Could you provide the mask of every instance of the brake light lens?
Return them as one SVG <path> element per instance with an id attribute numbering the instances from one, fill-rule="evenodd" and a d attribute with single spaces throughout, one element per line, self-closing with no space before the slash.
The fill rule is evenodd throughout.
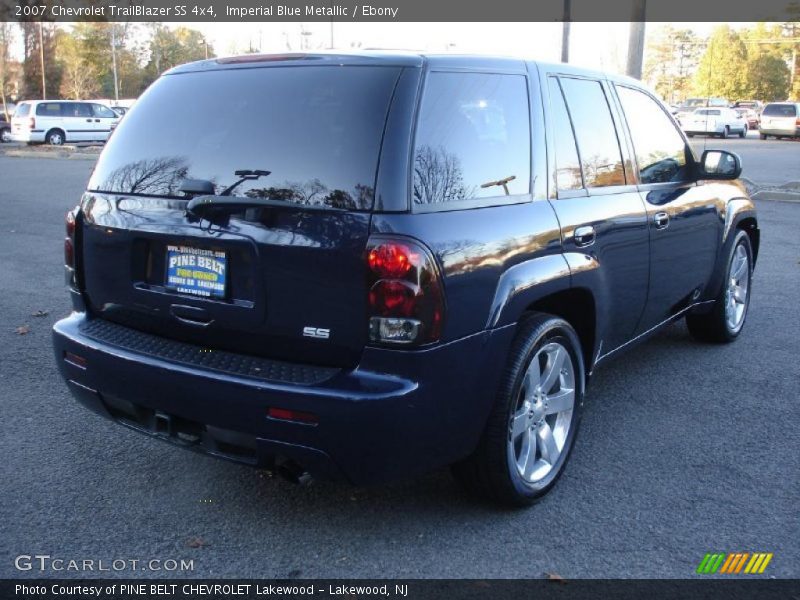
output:
<path id="1" fill-rule="evenodd" d="M 430 252 L 417 242 L 403 239 L 372 237 L 368 244 L 366 258 L 368 273 L 369 338 L 372 343 L 416 345 L 435 342 L 440 339 L 444 315 L 444 298 L 441 280 L 436 264 Z"/>
<path id="2" fill-rule="evenodd" d="M 28 128 L 32 130 L 36 128 L 36 122 L 34 117 L 30 117 L 28 123 Z"/>
<path id="3" fill-rule="evenodd" d="M 70 237 L 66 237 L 64 241 L 64 256 L 65 266 L 73 268 L 74 262 L 74 245 L 72 240 Z"/>

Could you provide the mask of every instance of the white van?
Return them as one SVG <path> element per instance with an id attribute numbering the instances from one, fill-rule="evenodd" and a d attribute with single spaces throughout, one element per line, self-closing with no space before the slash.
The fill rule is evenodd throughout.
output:
<path id="1" fill-rule="evenodd" d="M 761 139 L 767 139 L 769 135 L 779 139 L 783 137 L 800 137 L 800 103 L 787 102 L 769 103 L 762 112 L 759 130 Z"/>
<path id="2" fill-rule="evenodd" d="M 26 101 L 18 104 L 12 120 L 11 133 L 11 140 L 32 143 L 46 143 L 57 146 L 69 142 L 98 142 L 107 140 L 114 124 L 119 120 L 119 116 L 108 107 L 96 102 L 59 100 L 43 100 L 39 101 Z"/>

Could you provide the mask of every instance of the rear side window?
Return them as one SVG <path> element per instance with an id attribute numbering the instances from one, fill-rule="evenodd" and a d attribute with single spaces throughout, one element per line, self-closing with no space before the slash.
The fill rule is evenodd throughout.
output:
<path id="1" fill-rule="evenodd" d="M 36 116 L 53 117 L 60 117 L 62 114 L 62 105 L 59 103 L 39 103 L 36 108 Z"/>
<path id="2" fill-rule="evenodd" d="M 31 104 L 19 104 L 16 109 L 14 113 L 14 117 L 26 117 L 30 114 Z"/>
<path id="3" fill-rule="evenodd" d="M 560 78 L 577 140 L 584 181 L 587 188 L 620 185 L 626 184 L 621 153 L 615 127 L 605 94 L 599 81 L 567 78 Z"/>
<path id="4" fill-rule="evenodd" d="M 555 151 L 556 175 L 556 188 L 562 191 L 579 189 L 583 187 L 581 168 L 572 127 L 558 79 L 550 78 L 549 86 L 553 123 Z"/>
<path id="5" fill-rule="evenodd" d="M 67 117 L 93 117 L 91 106 L 86 103 L 81 103 L 74 102 L 70 103 L 63 103 L 62 116 Z"/>
<path id="6" fill-rule="evenodd" d="M 284 66 L 180 73 L 161 77 L 137 102 L 137 109 L 125 116 L 106 146 L 88 186 L 93 191 L 182 197 L 178 189 L 185 178 L 212 181 L 217 194 L 240 180 L 235 171 L 248 170 L 270 171 L 269 175 L 243 181 L 234 188 L 232 195 L 271 199 L 299 205 L 352 209 L 369 209 L 372 205 L 381 141 L 392 94 L 401 70 L 397 67 L 327 66 Z"/>
<path id="7" fill-rule="evenodd" d="M 762 113 L 763 116 L 784 117 L 796 117 L 796 106 L 792 104 L 771 104 L 766 106 Z"/>
<path id="8" fill-rule="evenodd" d="M 686 174 L 687 154 L 686 145 L 673 123 L 658 103 L 644 92 L 625 87 L 617 86 L 617 91 L 632 138 L 638 167 L 640 183 L 645 184 L 683 180 Z"/>
<path id="9" fill-rule="evenodd" d="M 107 107 L 103 105 L 97 104 L 92 104 L 91 106 L 93 113 L 93 117 L 106 118 L 115 118 L 118 116 L 114 111 Z"/>
<path id="10" fill-rule="evenodd" d="M 530 186 L 530 131 L 527 80 L 521 75 L 433 72 L 428 75 L 417 124 L 413 171 L 413 200 L 416 205 L 426 205 L 457 202 L 500 196 L 528 194 Z"/>

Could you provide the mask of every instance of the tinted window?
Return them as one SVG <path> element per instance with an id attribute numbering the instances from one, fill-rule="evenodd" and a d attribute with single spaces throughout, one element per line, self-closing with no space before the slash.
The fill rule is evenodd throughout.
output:
<path id="1" fill-rule="evenodd" d="M 561 81 L 577 139 L 584 180 L 586 187 L 599 187 L 626 184 L 621 154 L 615 128 L 603 89 L 598 81 L 562 78 Z"/>
<path id="2" fill-rule="evenodd" d="M 16 109 L 14 113 L 14 117 L 25 117 L 30 114 L 31 104 L 19 104 Z"/>
<path id="3" fill-rule="evenodd" d="M 90 104 L 82 103 L 72 102 L 70 103 L 63 103 L 62 108 L 62 116 L 67 117 L 91 117 L 93 116 Z"/>
<path id="4" fill-rule="evenodd" d="M 792 117 L 796 116 L 796 107 L 792 104 L 770 104 L 765 107 L 762 114 L 763 116 L 786 117 Z"/>
<path id="5" fill-rule="evenodd" d="M 164 76 L 137 101 L 137 109 L 124 118 L 104 151 L 89 184 L 91 190 L 175 196 L 184 178 L 210 180 L 218 193 L 239 180 L 236 170 L 267 170 L 272 174 L 236 185 L 234 195 L 274 199 L 298 204 L 359 209 L 370 209 L 383 131 L 391 95 L 400 72 L 396 67 L 303 67 L 235 69 L 177 74 Z M 209 115 L 216 115 L 225 126 L 210 126 Z"/>
<path id="6" fill-rule="evenodd" d="M 580 165 L 573 131 L 560 86 L 557 79 L 551 78 L 549 83 L 554 135 L 556 174 L 556 185 L 558 190 L 566 190 L 579 189 L 583 187 Z"/>
<path id="7" fill-rule="evenodd" d="M 431 73 L 427 79 L 417 127 L 414 162 L 413 198 L 416 204 L 440 203 L 529 192 L 530 168 L 530 136 L 527 82 L 525 76 L 469 73 Z"/>
<path id="8" fill-rule="evenodd" d="M 62 114 L 62 107 L 60 103 L 39 103 L 36 108 L 36 116 L 56 117 L 60 117 Z"/>
<path id="9" fill-rule="evenodd" d="M 112 110 L 105 106 L 97 104 L 93 104 L 91 105 L 94 117 L 107 118 L 117 118 L 118 115 Z"/>
<path id="10" fill-rule="evenodd" d="M 686 146 L 681 136 L 665 112 L 656 101 L 644 93 L 625 87 L 616 87 L 622 105 L 633 142 L 641 183 L 655 183 L 682 180 L 685 175 L 685 167 L 687 163 Z"/>

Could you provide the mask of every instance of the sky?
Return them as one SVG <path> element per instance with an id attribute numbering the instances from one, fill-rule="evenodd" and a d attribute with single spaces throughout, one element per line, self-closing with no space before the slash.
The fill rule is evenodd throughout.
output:
<path id="1" fill-rule="evenodd" d="M 536 60 L 560 62 L 562 24 L 551 22 L 473 23 L 411 23 L 401 22 L 371 23 L 346 21 L 333 23 L 333 41 L 335 49 L 369 48 L 421 50 L 432 52 L 476 53 L 515 56 Z M 310 50 L 330 48 L 331 39 L 331 23 L 280 23 L 272 22 L 238 23 L 199 23 L 166 23 L 172 27 L 184 25 L 201 31 L 220 56 L 244 53 L 252 48 L 267 52 L 299 51 L 304 47 Z M 619 73 L 625 70 L 629 23 L 594 23 L 576 22 L 571 25 L 570 63 L 582 67 Z M 693 29 L 698 35 L 708 35 L 717 23 L 672 23 L 677 27 Z M 651 35 L 668 23 L 647 23 L 645 35 Z M 17 40 L 16 57 L 22 55 L 21 40 Z M 735 23 L 734 28 L 751 24 Z"/>
<path id="2" fill-rule="evenodd" d="M 560 62 L 562 23 L 363 23 L 341 22 L 333 25 L 334 48 L 347 49 L 359 44 L 364 48 L 380 48 L 507 55 L 554 62 Z M 331 23 L 192 23 L 192 27 L 202 31 L 219 55 L 242 53 L 251 46 L 265 52 L 293 50 L 300 50 L 304 39 L 309 49 L 330 48 Z M 623 72 L 625 68 L 629 29 L 629 23 L 578 23 L 571 24 L 570 63 L 578 66 L 613 72 Z M 675 26 L 691 28 L 700 35 L 707 35 L 717 23 L 676 23 Z M 653 33 L 667 24 L 649 23 L 646 27 L 646 33 Z"/>

